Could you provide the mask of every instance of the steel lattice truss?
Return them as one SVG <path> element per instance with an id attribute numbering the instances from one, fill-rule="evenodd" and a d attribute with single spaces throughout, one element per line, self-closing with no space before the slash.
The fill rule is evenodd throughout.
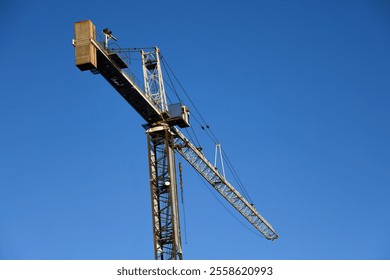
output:
<path id="1" fill-rule="evenodd" d="M 173 128 L 173 132 L 176 136 L 175 141 L 175 148 L 204 178 L 235 208 L 256 228 L 268 239 L 271 240 L 277 239 L 278 235 L 272 227 L 244 197 L 232 186 L 204 156 L 178 129 Z"/>
<path id="2" fill-rule="evenodd" d="M 141 51 L 142 59 L 143 71 L 144 77 L 145 93 L 150 99 L 158 108 L 162 112 L 167 112 L 167 105 L 165 92 L 164 85 L 162 77 L 161 69 L 159 57 L 159 50 L 157 47 L 154 51 L 148 52 Z"/>
<path id="3" fill-rule="evenodd" d="M 171 165 L 174 163 L 174 152 L 171 146 L 172 142 L 172 136 L 165 130 L 148 133 L 149 158 L 150 176 L 150 182 L 152 202 L 152 210 L 155 246 L 155 258 L 161 260 L 178 259 L 182 258 L 179 223 L 178 211 L 176 211 L 177 207 L 177 191 L 174 166 Z"/>

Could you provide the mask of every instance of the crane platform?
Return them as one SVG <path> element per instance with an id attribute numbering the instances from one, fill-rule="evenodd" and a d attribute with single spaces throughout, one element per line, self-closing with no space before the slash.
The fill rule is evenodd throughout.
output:
<path id="1" fill-rule="evenodd" d="M 108 55 L 113 62 L 120 68 L 123 69 L 128 68 L 128 66 L 116 52 L 111 52 L 113 53 L 109 53 Z"/>

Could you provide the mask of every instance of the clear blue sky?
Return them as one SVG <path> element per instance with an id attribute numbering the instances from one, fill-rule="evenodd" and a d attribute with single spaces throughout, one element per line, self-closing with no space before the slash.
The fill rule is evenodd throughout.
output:
<path id="1" fill-rule="evenodd" d="M 74 65 L 73 22 L 91 18 L 99 32 L 107 26 L 113 31 L 122 47 L 158 46 L 204 117 L 220 140 L 257 208 L 279 233 L 280 239 L 271 242 L 257 236 L 237 222 L 219 203 L 189 165 L 183 169 L 187 243 L 183 235 L 184 259 L 390 259 L 390 131 L 390 2 L 385 0 L 349 1 L 117 1 L 1 1 L 0 6 L 0 82 L 0 259 L 153 259 L 153 248 L 146 138 L 140 117 L 101 76 L 79 71 Z M 213 159 L 213 145 L 195 123 L 193 123 L 208 157 Z"/>

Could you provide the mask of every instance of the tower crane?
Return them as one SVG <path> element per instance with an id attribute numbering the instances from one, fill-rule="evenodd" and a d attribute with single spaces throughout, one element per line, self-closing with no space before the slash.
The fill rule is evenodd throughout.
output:
<path id="1" fill-rule="evenodd" d="M 144 127 L 146 131 L 148 147 L 148 155 L 154 243 L 154 257 L 159 260 L 171 259 L 175 260 L 182 259 L 182 252 L 175 157 L 175 152 L 182 156 L 191 166 L 257 230 L 269 240 L 275 240 L 279 236 L 269 223 L 262 217 L 253 204 L 248 202 L 204 155 L 179 129 L 190 127 L 189 116 L 189 109 L 183 104 L 167 104 L 160 62 L 160 50 L 156 47 L 150 50 L 141 50 L 142 66 L 144 82 L 142 87 L 137 81 L 129 70 L 125 71 L 128 66 L 121 56 L 118 49 L 109 48 L 109 39 L 117 40 L 108 28 L 103 29 L 104 41 L 99 41 L 96 37 L 96 27 L 89 19 L 74 23 L 74 34 L 73 45 L 75 49 L 75 58 L 76 66 L 82 71 L 88 70 L 95 74 L 103 76 L 114 89 L 132 106 L 145 121 Z"/>

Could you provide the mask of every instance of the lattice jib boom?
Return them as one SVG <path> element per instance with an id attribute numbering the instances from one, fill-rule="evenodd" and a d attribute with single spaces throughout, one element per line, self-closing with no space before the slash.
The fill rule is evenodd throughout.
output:
<path id="1" fill-rule="evenodd" d="M 268 239 L 271 240 L 278 238 L 278 235 L 272 227 L 258 212 L 253 205 L 248 202 L 219 172 L 205 157 L 178 129 L 172 127 L 172 131 L 175 136 L 175 148 L 188 162 L 237 210 L 259 231 Z"/>

